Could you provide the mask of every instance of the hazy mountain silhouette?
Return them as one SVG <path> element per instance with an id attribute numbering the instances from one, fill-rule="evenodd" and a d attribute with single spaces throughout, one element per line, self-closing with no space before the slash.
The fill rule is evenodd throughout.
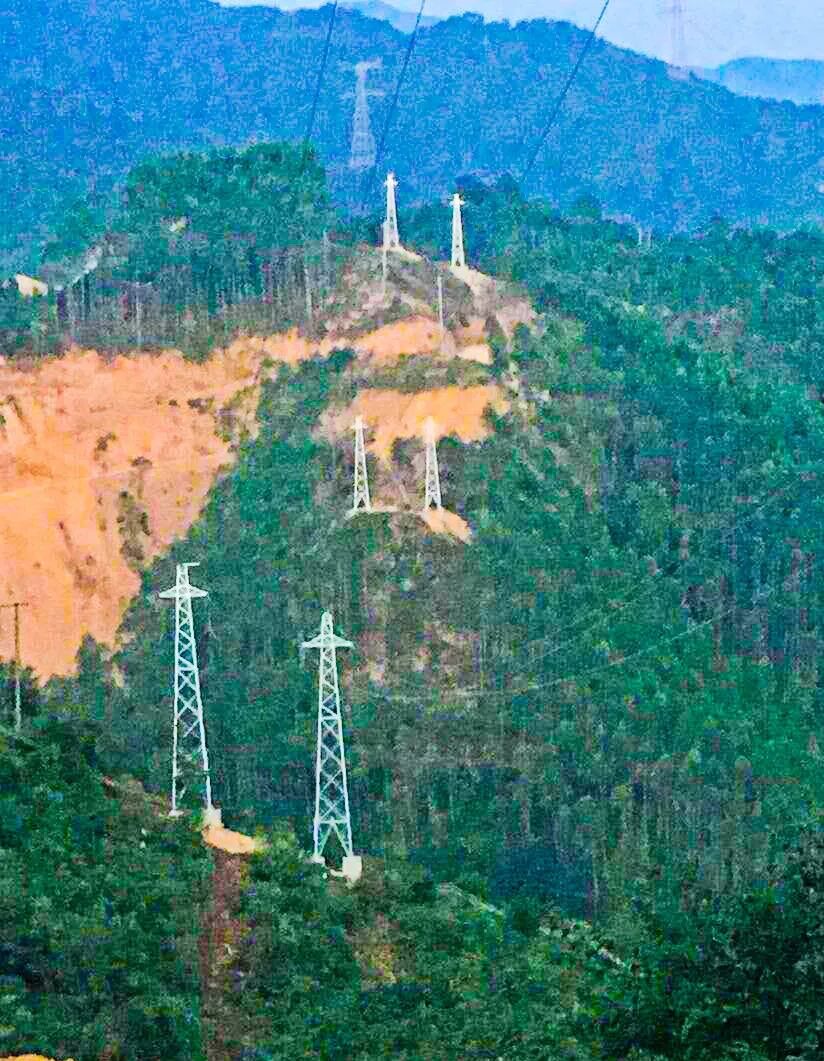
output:
<path id="1" fill-rule="evenodd" d="M 787 100 L 800 104 L 824 104 L 824 61 L 812 60 L 781 60 L 755 57 L 736 59 L 715 68 L 693 70 L 697 76 L 721 85 L 737 94 L 776 100 Z"/>
<path id="2" fill-rule="evenodd" d="M 3 245 L 14 247 L 18 262 L 71 200 L 91 187 L 106 189 L 147 153 L 264 139 L 298 140 L 305 136 L 331 8 L 286 13 L 272 7 L 228 8 L 197 0 L 0 0 L 0 31 L 6 61 L 0 67 L 0 221 Z M 523 191 L 543 194 L 565 207 L 583 192 L 596 195 L 608 210 L 630 213 L 646 224 L 689 229 L 719 213 L 734 221 L 790 226 L 823 212 L 824 110 L 747 99 L 697 79 L 675 80 L 663 63 L 598 41 L 592 48 Z M 398 172 L 400 206 L 447 195 L 459 173 L 519 175 L 587 35 L 564 22 L 485 23 L 481 16 L 469 14 L 440 21 L 420 32 L 387 141 L 383 165 Z M 410 38 L 387 23 L 347 9 L 339 10 L 313 134 L 339 199 L 352 202 L 358 189 L 347 164 L 351 137 L 353 72 L 344 65 L 366 58 L 382 58 L 383 69 L 370 75 L 370 84 L 386 94 L 371 101 L 372 123 L 378 140 Z M 371 202 L 380 194 L 376 175 Z"/>

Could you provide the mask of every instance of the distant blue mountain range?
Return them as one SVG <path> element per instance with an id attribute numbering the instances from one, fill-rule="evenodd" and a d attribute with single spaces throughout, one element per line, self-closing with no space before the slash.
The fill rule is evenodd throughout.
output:
<path id="1" fill-rule="evenodd" d="M 736 94 L 778 100 L 787 100 L 800 104 L 824 104 L 824 61 L 812 60 L 781 60 L 753 57 L 733 60 L 716 68 L 693 68 L 692 72 L 699 78 L 719 84 Z"/>
<path id="2" fill-rule="evenodd" d="M 340 0 L 340 5 L 358 11 L 367 17 L 382 20 L 388 22 L 396 29 L 404 33 L 411 33 L 415 26 L 417 11 L 403 10 L 385 3 L 380 0 Z M 440 20 L 436 17 L 423 15 L 420 21 L 420 26 L 424 28 L 435 25 Z"/>
<path id="3" fill-rule="evenodd" d="M 695 76 L 676 77 L 666 64 L 599 39 L 591 48 L 549 130 L 545 124 L 589 36 L 569 23 L 538 20 L 511 25 L 468 13 L 423 26 L 394 107 L 395 88 L 407 60 L 409 37 L 386 18 L 367 15 L 363 5 L 383 5 L 383 0 L 346 0 L 337 15 L 320 92 L 318 78 L 327 40 L 329 9 L 285 11 L 269 6 L 224 7 L 208 0 L 0 0 L 0 263 L 4 273 L 25 272 L 71 201 L 88 195 L 110 196 L 131 166 L 148 154 L 272 140 L 302 141 L 309 128 L 336 200 L 343 207 L 380 204 L 380 182 L 389 167 L 397 173 L 401 206 L 445 199 L 459 176 L 512 176 L 528 195 L 543 195 L 563 210 L 585 195 L 599 199 L 605 211 L 625 214 L 660 230 L 692 230 L 719 214 L 731 222 L 791 228 L 805 221 L 824 222 L 824 107 L 803 108 L 734 94 Z M 390 120 L 380 169 L 367 180 L 351 168 L 353 63 L 380 59 L 369 78 L 371 125 L 377 140 Z M 415 0 L 395 0 L 404 19 Z M 543 137 L 540 152 L 525 178 L 524 169 Z"/>

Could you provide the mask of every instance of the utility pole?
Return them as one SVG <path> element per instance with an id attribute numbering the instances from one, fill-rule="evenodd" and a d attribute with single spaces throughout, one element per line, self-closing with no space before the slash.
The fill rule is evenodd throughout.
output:
<path id="1" fill-rule="evenodd" d="M 319 636 L 301 645 L 302 650 L 320 649 L 318 700 L 315 807 L 313 826 L 313 850 L 312 861 L 325 865 L 323 852 L 330 833 L 335 832 L 344 852 L 342 874 L 353 882 L 361 876 L 363 860 L 353 854 L 352 835 L 340 703 L 336 656 L 337 648 L 353 648 L 353 644 L 334 634 L 332 613 L 323 612 Z"/>
<path id="2" fill-rule="evenodd" d="M 374 166 L 376 158 L 376 147 L 370 124 L 368 105 L 368 96 L 382 96 L 383 92 L 379 90 L 367 90 L 366 81 L 368 70 L 381 68 L 381 61 L 379 60 L 363 61 L 354 65 L 356 84 L 354 93 L 355 107 L 349 166 L 352 170 L 359 171 L 368 170 Z M 354 95 L 350 92 L 343 95 L 344 100 Z"/>
<path id="3" fill-rule="evenodd" d="M 430 417 L 425 424 L 426 456 L 426 469 L 424 513 L 434 506 L 438 510 L 442 510 L 441 490 L 440 485 L 435 433 L 435 423 Z"/>
<path id="4" fill-rule="evenodd" d="M 388 249 L 400 249 L 395 193 L 397 182 L 393 173 L 389 172 L 385 183 L 387 191 L 386 212 L 386 219 L 384 229 L 384 246 Z"/>
<path id="5" fill-rule="evenodd" d="M 327 230 L 324 230 L 322 240 L 322 258 L 323 264 L 324 286 L 325 291 L 328 292 L 331 287 L 331 280 L 330 243 Z"/>
<path id="6" fill-rule="evenodd" d="M 179 806 L 187 790 L 187 783 L 204 786 L 205 819 L 205 823 L 219 822 L 219 812 L 212 806 L 210 777 L 192 610 L 192 599 L 206 597 L 207 592 L 190 585 L 188 569 L 199 563 L 177 564 L 175 586 L 158 594 L 161 599 L 174 599 L 176 604 L 175 625 L 175 658 L 171 817 L 179 817 L 183 812 Z M 178 790 L 179 778 L 182 787 Z"/>
<path id="7" fill-rule="evenodd" d="M 440 329 L 440 346 L 442 352 L 445 333 L 443 290 L 443 277 L 439 271 L 437 278 L 438 300 L 439 325 Z"/>
<path id="8" fill-rule="evenodd" d="M 28 606 L 28 601 L 18 601 L 0 605 L 0 608 L 14 608 L 14 654 L 13 665 L 14 687 L 14 728 L 18 732 L 22 729 L 21 681 L 20 677 L 21 669 L 20 636 L 20 629 L 19 608 Z"/>
<path id="9" fill-rule="evenodd" d="M 670 67 L 681 70 L 686 64 L 686 54 L 684 32 L 684 0 L 673 0 L 669 9 L 670 19 L 670 35 L 671 39 L 670 58 Z"/>
<path id="10" fill-rule="evenodd" d="M 369 490 L 364 438 L 364 424 L 362 416 L 357 416 L 354 427 L 355 435 L 354 499 L 352 509 L 349 514 L 350 517 L 360 512 L 371 512 L 371 502 Z"/>
<path id="11" fill-rule="evenodd" d="M 381 256 L 382 264 L 382 279 L 381 296 L 385 301 L 387 294 L 387 271 L 388 261 L 387 263 L 388 251 L 387 234 L 388 222 L 384 220 L 383 227 L 383 232 L 384 236 L 382 246 Z"/>
<path id="12" fill-rule="evenodd" d="M 456 192 L 451 201 L 453 210 L 452 227 L 452 245 L 451 262 L 452 268 L 466 268 L 463 234 L 461 208 L 465 203 Z"/>

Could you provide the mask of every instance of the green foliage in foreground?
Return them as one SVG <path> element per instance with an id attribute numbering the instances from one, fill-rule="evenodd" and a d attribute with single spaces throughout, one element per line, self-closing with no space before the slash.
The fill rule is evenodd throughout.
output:
<path id="1" fill-rule="evenodd" d="M 634 956 L 642 975 L 617 975 L 607 994 L 611 1003 L 600 1021 L 608 1057 L 621 1057 L 635 1043 L 666 1057 L 687 1061 L 717 1061 L 721 1057 L 785 1059 L 816 1061 L 824 1049 L 824 832 L 809 831 L 789 854 L 785 872 L 775 875 L 770 887 L 703 906 L 690 917 L 649 918 L 645 939 Z"/>
<path id="2" fill-rule="evenodd" d="M 106 1050 L 114 1061 L 153 1057 L 197 1061 L 202 1058 L 196 954 L 197 915 L 210 862 L 199 837 L 184 824 L 164 818 L 140 790 L 107 796 L 96 766 L 95 733 L 93 726 L 51 716 L 39 721 L 32 740 L 22 739 L 0 729 L 0 1050 L 5 1054 L 35 1052 L 90 1061 Z"/>

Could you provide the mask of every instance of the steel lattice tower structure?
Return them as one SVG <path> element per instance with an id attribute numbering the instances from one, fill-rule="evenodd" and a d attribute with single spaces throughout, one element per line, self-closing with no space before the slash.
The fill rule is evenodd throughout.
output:
<path id="1" fill-rule="evenodd" d="M 187 783 L 204 787 L 204 801 L 207 812 L 212 812 L 211 788 L 193 619 L 192 599 L 207 596 L 207 592 L 190 585 L 188 570 L 199 563 L 177 564 L 175 586 L 158 594 L 161 599 L 174 599 L 176 603 L 175 626 L 175 663 L 172 783 L 172 801 L 171 816 L 178 816 L 183 813 L 179 806 L 187 790 Z M 182 787 L 177 789 L 180 778 Z"/>
<path id="2" fill-rule="evenodd" d="M 452 222 L 452 241 L 451 264 L 453 268 L 462 268 L 466 266 L 463 235 L 461 208 L 465 204 L 459 193 L 455 193 L 452 200 L 453 215 Z"/>
<path id="3" fill-rule="evenodd" d="M 359 512 L 371 512 L 371 502 L 369 490 L 364 438 L 364 424 L 362 416 L 357 416 L 354 427 L 355 437 L 354 499 L 350 516 Z"/>
<path id="4" fill-rule="evenodd" d="M 376 158 L 376 146 L 369 119 L 368 96 L 383 96 L 383 91 L 366 88 L 367 71 L 381 67 L 381 60 L 361 61 L 353 66 L 356 76 L 354 120 L 349 166 L 351 170 L 361 171 L 373 168 Z M 342 98 L 352 98 L 352 93 L 345 93 Z"/>
<path id="5" fill-rule="evenodd" d="M 434 423 L 430 417 L 425 426 L 426 454 L 426 467 L 424 511 L 428 511 L 433 506 L 440 511 L 442 504 Z"/>
<path id="6" fill-rule="evenodd" d="M 336 658 L 337 648 L 353 648 L 352 643 L 336 636 L 333 629 L 333 618 L 331 612 L 323 612 L 319 636 L 303 644 L 302 649 L 320 649 L 316 767 L 316 787 L 313 832 L 313 861 L 324 863 L 323 851 L 330 834 L 334 831 L 340 842 L 346 858 L 353 858 L 352 837 Z"/>
<path id="7" fill-rule="evenodd" d="M 384 227 L 384 246 L 388 249 L 398 249 L 400 245 L 397 216 L 395 189 L 398 183 L 393 173 L 389 172 L 385 184 L 387 190 L 386 207 L 386 219 Z"/>
<path id="8" fill-rule="evenodd" d="M 686 62 L 685 53 L 686 55 L 684 32 L 684 0 L 673 0 L 669 9 L 670 19 L 671 52 L 670 65 L 675 68 L 683 68 Z"/>

